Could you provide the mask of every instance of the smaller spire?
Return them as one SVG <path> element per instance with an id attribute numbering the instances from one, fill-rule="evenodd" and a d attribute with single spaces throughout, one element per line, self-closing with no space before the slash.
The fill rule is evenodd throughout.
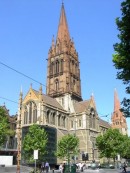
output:
<path id="1" fill-rule="evenodd" d="M 21 85 L 20 94 L 20 96 L 23 92 L 22 91 L 22 87 Z"/>
<path id="2" fill-rule="evenodd" d="M 94 94 L 92 93 L 91 95 L 91 99 L 93 103 L 95 108 L 96 108 L 96 102 L 95 104 Z"/>
<path id="3" fill-rule="evenodd" d="M 42 94 L 42 84 L 40 84 L 39 93 L 40 94 Z"/>
<path id="4" fill-rule="evenodd" d="M 116 88 L 114 90 L 114 112 L 118 111 L 119 109 L 120 111 L 120 102 L 118 96 L 118 94 Z"/>
<path id="5" fill-rule="evenodd" d="M 32 82 L 30 85 L 30 89 L 32 89 Z"/>
<path id="6" fill-rule="evenodd" d="M 53 34 L 52 41 L 52 51 L 55 47 L 55 43 L 54 36 Z"/>

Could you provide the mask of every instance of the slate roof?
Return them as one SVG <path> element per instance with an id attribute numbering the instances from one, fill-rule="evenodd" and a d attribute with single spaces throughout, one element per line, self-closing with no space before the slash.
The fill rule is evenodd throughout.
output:
<path id="1" fill-rule="evenodd" d="M 42 93 L 42 96 L 43 102 L 51 106 L 58 108 L 62 110 L 64 110 L 62 106 L 57 102 L 57 100 Z M 38 98 L 39 96 L 39 91 L 37 91 L 33 89 L 33 90 L 37 96 Z"/>
<path id="2" fill-rule="evenodd" d="M 99 119 L 99 125 L 104 127 L 111 128 L 110 122 L 109 124 L 107 121 L 103 120 L 100 118 Z"/>
<path id="3" fill-rule="evenodd" d="M 74 103 L 74 108 L 76 113 L 78 113 L 85 112 L 90 103 L 90 100 L 87 100 L 83 101 Z"/>

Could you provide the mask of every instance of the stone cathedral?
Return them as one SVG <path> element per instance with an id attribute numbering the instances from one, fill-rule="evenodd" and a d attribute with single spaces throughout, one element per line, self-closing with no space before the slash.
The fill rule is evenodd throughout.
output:
<path id="1" fill-rule="evenodd" d="M 65 12 L 64 4 L 62 3 L 57 35 L 57 36 L 55 41 L 53 36 L 52 43 L 50 47 L 48 55 L 47 78 L 47 84 L 46 95 L 42 91 L 42 84 L 38 90 L 33 89 L 31 85 L 28 92 L 24 98 L 21 91 L 20 95 L 19 104 L 19 111 L 21 111 L 21 116 L 22 138 L 26 134 L 30 125 L 36 123 L 43 127 L 47 131 L 49 139 L 48 148 L 49 153 L 46 158 L 50 164 L 56 164 L 60 163 L 59 159 L 52 156 L 52 152 L 56 150 L 56 145 L 58 140 L 65 135 L 69 133 L 74 134 L 79 138 L 80 142 L 79 146 L 80 152 L 77 158 L 77 162 L 82 161 L 82 153 L 88 153 L 89 161 L 96 160 L 94 161 L 99 161 L 99 154 L 95 144 L 96 138 L 99 134 L 103 133 L 112 126 L 109 123 L 101 119 L 98 114 L 96 108 L 95 100 L 93 95 L 87 100 L 82 100 L 81 89 L 81 82 L 80 75 L 79 58 L 73 40 L 70 35 Z M 18 121 L 19 119 L 19 112 L 18 114 Z"/>

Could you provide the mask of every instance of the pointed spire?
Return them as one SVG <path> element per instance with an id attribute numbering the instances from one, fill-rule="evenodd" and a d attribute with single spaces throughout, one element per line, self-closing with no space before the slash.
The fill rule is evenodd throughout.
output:
<path id="1" fill-rule="evenodd" d="M 40 84 L 39 93 L 40 94 L 42 94 L 42 84 Z"/>
<path id="2" fill-rule="evenodd" d="M 55 45 L 54 35 L 53 34 L 52 41 L 52 51 L 54 49 Z"/>
<path id="3" fill-rule="evenodd" d="M 30 85 L 30 89 L 32 89 L 32 82 Z"/>
<path id="4" fill-rule="evenodd" d="M 120 103 L 117 92 L 116 88 L 115 87 L 114 94 L 114 112 L 118 111 L 120 108 Z"/>
<path id="5" fill-rule="evenodd" d="M 94 94 L 92 93 L 91 95 L 91 99 L 93 103 L 95 108 L 96 108 L 96 102 L 95 104 Z"/>
<path id="6" fill-rule="evenodd" d="M 63 1 L 62 3 L 61 12 L 60 17 L 58 29 L 57 38 L 56 40 L 60 39 L 58 40 L 64 40 L 69 41 L 70 40 L 70 36 L 67 22 L 65 11 Z"/>
<path id="7" fill-rule="evenodd" d="M 20 98 L 21 100 L 23 96 L 22 87 L 21 85 L 20 94 Z"/>
<path id="8" fill-rule="evenodd" d="M 22 89 L 22 85 L 21 87 L 20 92 L 21 97 L 23 94 Z"/>

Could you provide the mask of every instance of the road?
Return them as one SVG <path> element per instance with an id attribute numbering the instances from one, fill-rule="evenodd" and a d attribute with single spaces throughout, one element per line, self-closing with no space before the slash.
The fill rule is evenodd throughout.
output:
<path id="1" fill-rule="evenodd" d="M 77 172 L 80 173 L 121 173 L 124 171 L 117 169 L 103 169 L 95 170 L 88 169 L 84 170 L 84 172 Z M 16 166 L 11 166 L 13 167 L 0 167 L 0 173 L 16 173 Z M 22 166 L 21 165 L 21 169 L 20 173 L 30 173 L 30 172 L 32 169 L 33 168 Z M 130 173 L 130 167 L 128 168 L 127 169 L 127 173 Z M 58 173 L 60 172 L 55 170 L 54 173 Z M 51 169 L 49 172 L 49 173 L 53 173 Z"/>

